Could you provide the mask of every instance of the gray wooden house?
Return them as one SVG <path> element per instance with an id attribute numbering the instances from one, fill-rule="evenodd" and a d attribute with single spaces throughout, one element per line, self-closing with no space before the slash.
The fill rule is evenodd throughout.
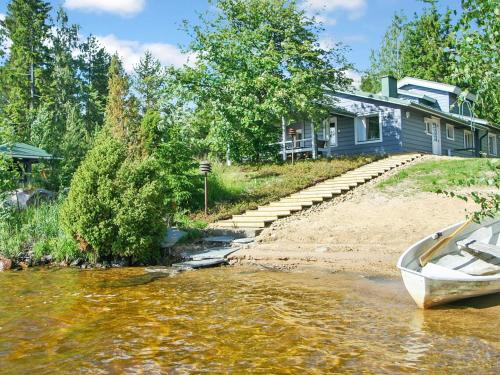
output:
<path id="1" fill-rule="evenodd" d="M 295 153 L 310 154 L 313 158 L 324 156 L 380 153 L 385 154 L 405 152 L 419 152 L 440 155 L 476 157 L 482 154 L 491 157 L 497 157 L 500 140 L 500 126 L 475 117 L 471 110 L 475 97 L 468 93 L 463 100 L 459 100 L 464 94 L 460 88 L 451 85 L 408 77 L 398 81 L 391 76 L 382 77 L 382 93 L 374 94 L 357 91 L 326 93 L 336 99 L 336 106 L 328 119 L 318 126 L 314 126 L 308 121 L 294 123 L 290 126 L 296 129 Z M 281 142 L 281 154 L 284 159 L 292 153 L 292 138 L 285 132 L 286 136 Z"/>

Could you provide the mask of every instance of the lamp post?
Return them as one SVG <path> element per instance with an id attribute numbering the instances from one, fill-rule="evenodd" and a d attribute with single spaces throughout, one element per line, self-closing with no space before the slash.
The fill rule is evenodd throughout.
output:
<path id="1" fill-rule="evenodd" d="M 290 128 L 288 129 L 288 133 L 292 138 L 292 165 L 294 165 L 294 150 L 295 146 L 296 130 L 294 128 Z"/>
<path id="2" fill-rule="evenodd" d="M 208 215 L 208 173 L 211 172 L 211 167 L 212 169 L 210 162 L 205 160 L 206 161 L 201 161 L 199 165 L 200 171 L 204 176 L 204 197 L 205 211 L 205 215 Z"/>

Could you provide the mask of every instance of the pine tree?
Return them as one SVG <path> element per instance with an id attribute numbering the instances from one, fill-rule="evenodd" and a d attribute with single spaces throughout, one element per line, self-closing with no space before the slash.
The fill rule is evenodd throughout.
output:
<path id="1" fill-rule="evenodd" d="M 108 92 L 108 75 L 111 57 L 99 43 L 95 37 L 91 35 L 79 46 L 79 56 L 78 60 L 79 70 L 79 75 L 82 81 L 81 95 L 81 99 L 84 111 L 84 124 L 89 134 L 95 134 L 103 125 Z"/>
<path id="2" fill-rule="evenodd" d="M 13 0 L 8 4 L 6 18 L 2 23 L 6 36 L 11 42 L 10 52 L 2 74 L 2 86 L 4 87 L 7 104 L 5 110 L 5 115 L 11 123 L 19 140 L 26 141 L 30 139 L 30 113 L 38 108 L 41 88 L 47 85 L 48 48 L 46 44 L 50 28 L 49 15 L 51 8 L 48 2 L 41 0 Z"/>
<path id="3" fill-rule="evenodd" d="M 138 93 L 141 104 L 141 112 L 145 114 L 149 110 L 157 110 L 159 107 L 159 103 L 163 92 L 165 79 L 163 69 L 159 60 L 153 57 L 150 51 L 147 51 L 138 64 L 134 69 L 135 74 L 134 79 L 135 89 Z"/>

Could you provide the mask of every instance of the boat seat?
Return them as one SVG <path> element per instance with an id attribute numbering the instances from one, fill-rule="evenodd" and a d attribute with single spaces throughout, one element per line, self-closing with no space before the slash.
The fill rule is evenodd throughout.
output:
<path id="1" fill-rule="evenodd" d="M 492 275 L 500 273 L 500 259 L 492 256 L 482 257 L 475 256 L 466 251 L 460 251 L 460 253 L 447 254 L 431 262 L 433 263 L 451 270 L 459 271 L 474 276 L 481 276 Z"/>
<path id="2" fill-rule="evenodd" d="M 472 278 L 472 276 L 466 273 L 447 268 L 440 265 L 429 262 L 422 268 L 421 272 L 423 276 L 428 277 L 436 277 L 453 279 L 457 279 Z"/>
<path id="3" fill-rule="evenodd" d="M 495 257 L 500 258 L 500 247 L 493 245 L 469 239 L 465 239 L 456 243 L 460 249 L 470 250 L 473 254 L 486 254 Z"/>

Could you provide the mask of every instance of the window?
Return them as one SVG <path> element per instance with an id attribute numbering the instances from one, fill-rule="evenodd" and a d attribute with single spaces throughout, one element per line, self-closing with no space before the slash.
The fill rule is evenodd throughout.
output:
<path id="1" fill-rule="evenodd" d="M 382 141 L 382 130 L 379 115 L 374 115 L 372 116 L 360 117 L 355 119 L 355 143 L 365 143 L 378 142 Z"/>
<path id="2" fill-rule="evenodd" d="M 497 155 L 497 138 L 495 134 L 488 134 L 488 153 L 491 155 Z"/>
<path id="3" fill-rule="evenodd" d="M 426 117 L 425 122 L 425 133 L 428 135 L 432 135 L 432 128 L 431 119 L 427 119 Z"/>
<path id="4" fill-rule="evenodd" d="M 473 137 L 472 132 L 468 130 L 464 130 L 464 147 L 465 149 L 469 149 L 474 147 L 474 141 Z"/>
<path id="5" fill-rule="evenodd" d="M 447 139 L 452 140 L 454 140 L 454 126 L 450 124 L 446 124 L 446 133 Z"/>
<path id="6" fill-rule="evenodd" d="M 337 146 L 337 117 L 333 117 L 328 119 L 327 124 L 326 130 L 325 130 L 327 133 L 325 138 L 329 140 L 329 145 L 334 147 Z"/>

